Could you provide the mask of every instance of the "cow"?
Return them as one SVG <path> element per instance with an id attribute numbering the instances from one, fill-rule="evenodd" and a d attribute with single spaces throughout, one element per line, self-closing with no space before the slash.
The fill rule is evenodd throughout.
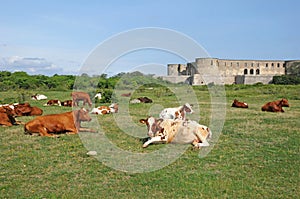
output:
<path id="1" fill-rule="evenodd" d="M 34 106 L 35 107 L 31 107 L 31 111 L 28 116 L 35 116 L 42 115 L 43 114 L 43 110 L 38 107 Z"/>
<path id="2" fill-rule="evenodd" d="M 62 102 L 61 103 L 62 106 L 72 107 L 72 102 L 73 104 L 72 100 L 66 100 Z"/>
<path id="3" fill-rule="evenodd" d="M 109 106 L 100 106 L 96 108 L 93 108 L 91 112 L 93 114 L 106 115 L 104 114 L 117 113 L 118 111 L 118 104 L 116 103 L 114 103 Z"/>
<path id="4" fill-rule="evenodd" d="M 191 105 L 188 103 L 187 103 L 182 106 L 181 106 L 174 108 L 166 108 L 160 112 L 159 118 L 166 119 L 177 119 L 186 120 L 186 113 L 192 114 L 194 112 Z"/>
<path id="5" fill-rule="evenodd" d="M 8 126 L 18 125 L 20 123 L 17 123 L 15 119 L 11 114 L 4 112 L 0 112 L 0 125 L 5 126 L 9 127 Z"/>
<path id="6" fill-rule="evenodd" d="M 240 102 L 236 99 L 235 98 L 232 104 L 232 107 L 241 108 L 248 108 L 248 104 L 244 102 Z"/>
<path id="7" fill-rule="evenodd" d="M 148 130 L 148 136 L 151 138 L 143 144 L 143 148 L 147 148 L 149 144 L 154 143 L 169 143 L 188 144 L 192 144 L 195 148 L 199 148 L 203 146 L 210 146 L 207 140 L 211 138 L 212 134 L 211 130 L 206 126 L 200 124 L 194 121 L 188 120 L 188 121 L 168 119 L 163 119 L 159 118 L 159 119 L 153 117 L 149 117 L 145 119 L 140 119 L 140 123 L 145 124 Z"/>
<path id="8" fill-rule="evenodd" d="M 59 100 L 50 100 L 45 104 L 43 105 L 46 106 L 56 106 L 54 105 L 58 106 L 61 106 L 61 101 Z"/>
<path id="9" fill-rule="evenodd" d="M 108 107 L 110 108 L 110 112 L 113 113 L 118 113 L 119 105 L 117 103 L 113 103 Z"/>
<path id="10" fill-rule="evenodd" d="M 289 104 L 287 99 L 283 98 L 281 100 L 277 100 L 275 101 L 276 105 L 280 105 L 281 103 L 282 107 L 289 107 Z"/>
<path id="11" fill-rule="evenodd" d="M 36 95 L 32 95 L 31 98 L 33 100 L 43 100 L 47 99 L 47 96 L 46 96 L 42 94 L 34 94 Z"/>
<path id="12" fill-rule="evenodd" d="M 73 106 L 77 106 L 79 105 L 79 101 L 83 101 L 83 105 L 85 105 L 87 103 L 89 106 L 90 107 L 92 106 L 92 102 L 88 93 L 77 91 L 75 91 L 71 93 L 72 98 L 73 102 L 72 106 L 73 104 Z"/>
<path id="13" fill-rule="evenodd" d="M 101 100 L 102 98 L 102 94 L 103 93 L 99 92 L 94 96 L 94 99 Z"/>
<path id="14" fill-rule="evenodd" d="M 123 97 L 130 97 L 131 96 L 131 92 L 127 93 L 124 93 L 120 95 Z"/>
<path id="15" fill-rule="evenodd" d="M 271 102 L 269 102 L 262 106 L 261 110 L 263 111 L 272 112 L 283 112 L 285 111 L 281 108 L 284 107 L 289 107 L 289 105 L 288 100 L 283 98 L 283 99 Z"/>
<path id="16" fill-rule="evenodd" d="M 108 114 L 111 112 L 109 107 L 107 106 L 100 106 L 96 108 L 94 108 L 92 109 L 91 114 L 103 115 Z"/>
<path id="17" fill-rule="evenodd" d="M 152 99 L 151 99 L 147 97 L 138 97 L 140 98 L 133 99 L 129 102 L 133 104 L 142 103 L 152 103 L 153 102 Z"/>
<path id="18" fill-rule="evenodd" d="M 152 103 L 153 102 L 152 99 L 151 99 L 147 97 L 138 97 L 140 98 L 136 98 L 142 102 L 140 103 Z"/>
<path id="19" fill-rule="evenodd" d="M 13 112 L 12 112 L 14 116 L 34 116 L 41 115 L 43 114 L 43 110 L 35 106 L 36 107 L 29 106 L 31 105 L 27 102 L 23 103 L 15 104 L 14 107 Z"/>
<path id="20" fill-rule="evenodd" d="M 10 126 L 17 125 L 21 124 L 23 122 L 16 121 L 11 111 L 11 109 L 4 106 L 1 106 L 0 109 L 0 125 L 8 127 Z"/>
<path id="21" fill-rule="evenodd" d="M 76 134 L 79 132 L 95 132 L 94 130 L 87 128 L 85 128 L 81 127 L 81 122 L 84 121 L 90 121 L 92 120 L 90 116 L 89 115 L 87 110 L 83 108 L 81 108 L 81 109 L 63 113 L 59 114 L 51 114 L 49 115 L 39 116 L 32 120 L 28 122 L 24 125 L 24 130 L 25 134 L 28 134 L 33 135 L 37 134 L 41 136 L 52 137 L 57 137 L 56 133 L 57 134 L 64 133 L 72 134 Z"/>

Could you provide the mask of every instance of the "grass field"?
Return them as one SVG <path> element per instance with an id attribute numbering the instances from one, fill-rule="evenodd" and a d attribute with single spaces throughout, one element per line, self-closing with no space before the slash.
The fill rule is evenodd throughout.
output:
<path id="1" fill-rule="evenodd" d="M 232 85 L 226 87 L 226 117 L 222 132 L 212 132 L 221 135 L 208 155 L 199 159 L 199 152 L 190 146 L 186 150 L 177 160 L 163 168 L 151 172 L 135 173 L 128 173 L 113 169 L 95 158 L 86 154 L 88 150 L 80 138 L 93 134 L 69 135 L 62 135 L 59 139 L 24 135 L 22 125 L 10 127 L 0 127 L 0 154 L 1 158 L 0 169 L 0 198 L 298 198 L 300 194 L 300 158 L 299 154 L 300 132 L 300 86 L 250 85 Z M 143 104 L 129 105 L 128 111 L 134 126 L 129 128 L 140 128 L 144 130 L 140 134 L 146 136 L 146 127 L 139 124 L 138 120 L 150 114 L 159 114 L 158 110 L 163 107 L 171 107 L 179 105 L 172 92 L 158 87 L 151 90 L 144 89 L 135 92 L 134 96 L 146 96 L 153 99 L 154 104 Z M 166 145 L 151 145 L 143 150 L 141 139 L 124 132 L 115 120 L 115 115 L 96 116 L 101 128 L 110 141 L 123 150 L 138 153 L 145 154 L 165 149 Z M 211 116 L 211 96 L 206 87 L 197 86 L 193 88 L 199 103 L 200 112 L 187 117 L 194 119 L 200 115 L 200 124 L 209 125 Z M 260 110 L 261 106 L 266 102 L 284 98 L 289 99 L 290 107 L 284 107 L 285 113 L 267 113 Z M 66 107 L 43 107 L 44 102 L 29 100 L 31 105 L 42 107 L 44 114 L 59 113 L 72 110 Z M 42 93 L 51 98 L 57 98 L 63 100 L 69 99 L 70 92 L 48 91 Z M 230 107 L 234 98 L 249 103 L 249 109 L 238 109 Z M 17 99 L 19 93 L 14 91 L 0 92 L 0 100 Z M 27 122 L 34 117 L 18 117 L 17 120 Z M 189 100 L 189 93 L 186 93 L 182 100 Z M 127 124 L 125 119 L 121 125 Z M 28 95 L 32 92 L 27 90 Z"/>

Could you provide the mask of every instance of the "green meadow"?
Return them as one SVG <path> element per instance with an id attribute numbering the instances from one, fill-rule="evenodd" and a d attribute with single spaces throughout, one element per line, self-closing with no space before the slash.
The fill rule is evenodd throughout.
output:
<path id="1" fill-rule="evenodd" d="M 231 85 L 225 86 L 225 93 L 214 93 L 212 97 L 214 90 L 203 86 L 195 86 L 186 91 L 179 99 L 172 90 L 176 90 L 174 84 L 172 89 L 160 87 L 138 89 L 134 92 L 132 98 L 146 96 L 153 100 L 153 104 L 129 104 L 126 113 L 133 125 L 126 126 L 127 118 L 122 118 L 123 111 L 120 107 L 120 118 L 113 114 L 107 115 L 93 115 L 93 122 L 98 122 L 100 127 L 96 127 L 98 131 L 103 131 L 108 139 L 119 148 L 134 153 L 146 154 L 165 149 L 166 145 L 162 144 L 151 145 L 147 148 L 142 148 L 144 139 L 127 134 L 126 128 L 139 128 L 143 130 L 138 134 L 146 139 L 147 128 L 139 123 L 139 119 L 145 118 L 149 115 L 157 116 L 163 107 L 173 107 L 180 106 L 179 102 L 189 101 L 192 92 L 196 95 L 198 105 L 194 104 L 199 110 L 194 114 L 186 116 L 190 119 L 197 120 L 202 124 L 209 126 L 213 116 L 217 121 L 224 116 L 224 124 L 219 132 L 213 132 L 213 136 L 219 136 L 214 142 L 210 152 L 204 157 L 199 157 L 200 150 L 194 149 L 190 144 L 180 157 L 164 167 L 153 171 L 136 173 L 120 171 L 108 166 L 94 157 L 86 154 L 89 150 L 82 141 L 82 137 L 89 136 L 93 137 L 93 133 L 82 133 L 78 135 L 62 135 L 58 138 L 53 138 L 24 135 L 23 125 L 8 127 L 0 127 L 0 198 L 297 198 L 300 194 L 300 152 L 299 148 L 300 138 L 300 85 Z M 285 113 L 277 113 L 261 112 L 261 106 L 267 102 L 287 97 L 291 107 L 283 107 Z M 33 106 L 37 106 L 43 109 L 45 114 L 60 113 L 73 110 L 69 107 L 44 107 L 45 101 L 31 101 L 30 96 L 38 91 L 26 90 L 25 99 Z M 66 100 L 70 98 L 71 91 L 42 91 L 38 93 L 45 94 L 50 99 Z M 20 92 L 12 91 L 0 92 L 0 100 L 13 102 L 19 98 Z M 212 115 L 212 98 L 223 98 L 224 102 L 217 114 Z M 249 109 L 232 108 L 231 103 L 235 99 L 249 103 Z M 19 121 L 26 122 L 35 117 L 29 116 L 15 118 Z M 89 126 L 88 122 L 83 122 L 82 126 Z M 128 93 L 128 89 L 120 92 Z M 127 98 L 119 98 L 126 102 Z M 171 145 L 175 148 L 182 146 Z"/>

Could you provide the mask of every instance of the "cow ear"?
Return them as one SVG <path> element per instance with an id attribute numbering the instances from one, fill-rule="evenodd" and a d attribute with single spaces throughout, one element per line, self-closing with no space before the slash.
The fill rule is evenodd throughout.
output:
<path id="1" fill-rule="evenodd" d="M 144 119 L 140 119 L 139 121 L 141 122 L 139 123 L 146 124 L 146 120 Z"/>

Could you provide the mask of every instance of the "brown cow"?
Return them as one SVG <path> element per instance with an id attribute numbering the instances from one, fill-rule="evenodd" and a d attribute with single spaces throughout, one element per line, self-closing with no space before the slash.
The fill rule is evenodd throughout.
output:
<path id="1" fill-rule="evenodd" d="M 43 110 L 35 106 L 36 107 L 31 107 L 31 113 L 30 111 L 29 116 L 35 116 L 42 115 L 43 114 Z"/>
<path id="2" fill-rule="evenodd" d="M 248 108 L 248 104 L 244 102 L 241 102 L 236 99 L 235 98 L 232 104 L 232 107 L 241 108 Z"/>
<path id="3" fill-rule="evenodd" d="M 18 104 L 14 106 L 13 115 L 16 116 L 34 116 L 41 115 L 43 114 L 43 110 L 37 107 L 31 107 L 29 103 L 25 102 L 27 103 L 19 104 Z"/>
<path id="4" fill-rule="evenodd" d="M 131 92 L 127 93 L 120 94 L 122 95 L 120 96 L 126 97 L 130 97 L 131 96 Z"/>
<path id="5" fill-rule="evenodd" d="M 0 107 L 0 125 L 6 126 L 10 126 L 17 125 L 21 124 L 23 122 L 16 121 L 12 114 L 11 110 L 3 107 Z"/>
<path id="6" fill-rule="evenodd" d="M 73 111 L 63 113 L 59 114 L 54 114 L 36 117 L 36 118 L 26 123 L 24 127 L 24 130 L 26 134 L 37 134 L 41 136 L 53 137 L 57 137 L 57 136 L 53 134 L 65 133 L 72 134 L 76 134 L 81 131 L 91 132 L 95 132 L 94 130 L 86 128 L 81 127 L 81 122 L 84 121 L 91 121 L 91 117 L 89 115 L 87 110 L 83 108 L 81 108 L 81 109 Z"/>
<path id="7" fill-rule="evenodd" d="M 73 102 L 73 106 L 77 106 L 79 105 L 79 101 L 83 101 L 83 105 L 85 105 L 87 102 L 90 108 L 92 106 L 92 102 L 88 93 L 77 91 L 75 91 L 71 93 L 72 98 Z"/>
<path id="8" fill-rule="evenodd" d="M 283 99 L 271 102 L 269 102 L 262 106 L 261 110 L 263 111 L 272 112 L 283 112 L 285 111 L 281 108 L 284 107 L 289 107 L 288 100 L 283 98 Z"/>

